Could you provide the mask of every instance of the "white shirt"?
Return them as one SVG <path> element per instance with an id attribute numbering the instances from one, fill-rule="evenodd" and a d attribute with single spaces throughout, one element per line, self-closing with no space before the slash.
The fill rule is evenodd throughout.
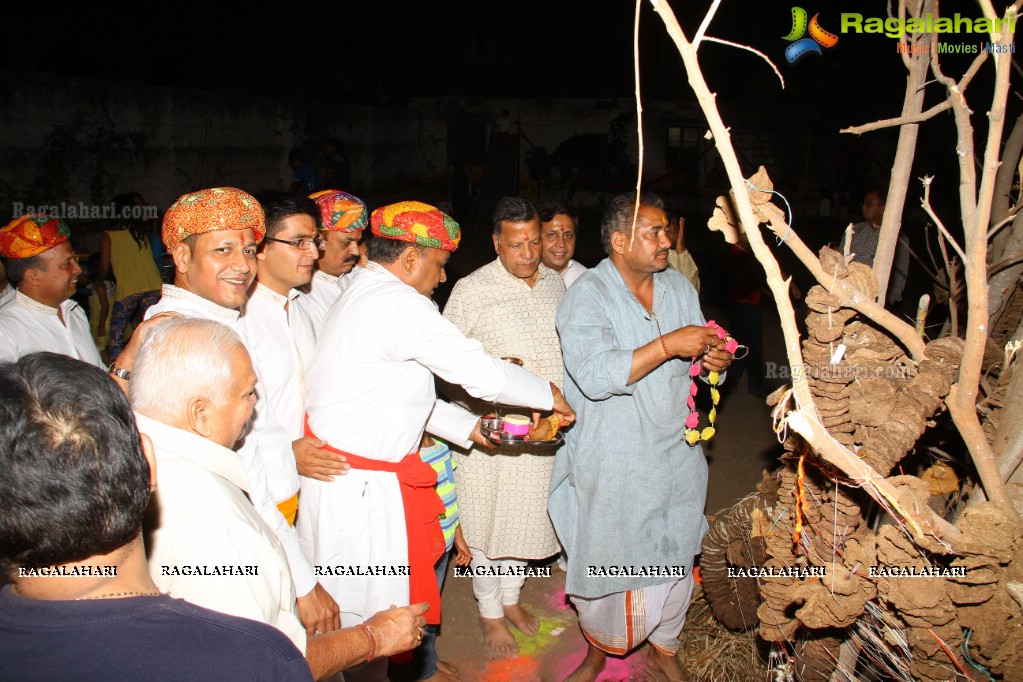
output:
<path id="1" fill-rule="evenodd" d="M 318 336 L 316 349 L 308 371 L 309 393 L 307 411 L 313 432 L 340 450 L 376 460 L 396 462 L 418 449 L 424 429 L 464 445 L 478 418 L 463 409 L 435 399 L 434 374 L 453 384 L 461 384 L 471 395 L 504 403 L 550 409 L 553 400 L 548 382 L 516 366 L 485 354 L 481 343 L 467 338 L 438 312 L 435 304 L 379 265 L 370 263 L 331 309 Z M 297 526 L 304 545 L 316 566 L 404 566 L 408 564 L 407 541 L 400 490 L 394 473 L 354 469 L 330 483 L 303 478 Z M 408 576 L 320 576 L 320 582 L 341 606 L 344 626 L 360 622 L 392 604 L 407 605 L 409 597 Z"/>
<path id="2" fill-rule="evenodd" d="M 15 296 L 15 287 L 9 283 L 0 293 L 0 309 L 1 309 L 13 300 Z"/>
<path id="3" fill-rule="evenodd" d="M 279 294 L 258 282 L 243 309 L 240 324 L 257 376 L 257 402 L 251 425 L 240 450 L 244 452 L 257 446 L 264 463 L 272 497 L 281 502 L 299 492 L 299 478 L 291 442 L 302 437 L 304 432 L 306 377 L 305 365 L 311 358 L 315 343 L 315 335 L 310 321 L 297 301 L 300 292 L 292 289 L 287 297 Z M 275 447 L 267 447 L 267 441 L 279 440 L 282 432 L 285 438 Z"/>
<path id="4" fill-rule="evenodd" d="M 571 259 L 564 270 L 560 273 L 565 283 L 566 288 L 571 286 L 580 276 L 588 270 L 587 268 L 573 259 Z"/>
<path id="5" fill-rule="evenodd" d="M 89 322 L 80 306 L 71 299 L 62 302 L 59 310 L 40 303 L 16 290 L 12 300 L 0 309 L 0 360 L 12 362 L 27 354 L 44 351 L 58 353 L 83 361 L 101 368 L 106 368 L 92 337 Z M 63 323 L 57 312 L 63 316 Z"/>
<path id="6" fill-rule="evenodd" d="M 254 511 L 246 495 L 248 488 L 241 456 L 211 441 L 136 413 L 138 428 L 153 440 L 156 453 L 158 487 L 154 494 L 160 518 L 147 541 L 149 569 L 157 588 L 175 597 L 227 614 L 259 621 L 276 627 L 293 641 L 300 651 L 306 651 L 306 633 L 298 617 L 295 596 L 287 560 L 275 534 Z M 243 575 L 196 575 L 196 567 L 205 574 L 222 567 L 241 568 Z"/>
<path id="7" fill-rule="evenodd" d="M 320 270 L 315 271 L 312 279 L 308 285 L 302 288 L 299 303 L 304 309 L 313 326 L 314 330 L 319 333 L 330 307 L 336 302 L 351 283 L 353 279 L 362 268 L 357 265 L 350 273 L 338 276 L 332 276 Z"/>
<path id="8" fill-rule="evenodd" d="M 242 447 L 239 451 L 245 464 L 252 504 L 263 519 L 274 531 L 282 544 L 289 561 L 295 584 L 295 591 L 300 596 L 306 596 L 316 584 L 313 568 L 303 552 L 297 531 L 285 519 L 275 504 L 292 496 L 297 488 L 280 498 L 275 498 L 268 476 L 267 461 L 280 456 L 283 447 L 282 442 L 287 441 L 288 454 L 292 454 L 291 443 L 283 430 L 278 426 L 279 432 L 272 438 L 265 439 L 265 448 L 268 452 L 264 453 L 256 439 L 247 439 L 248 447 Z M 175 312 L 185 316 L 204 318 L 223 323 L 238 332 L 248 350 L 249 346 L 245 332 L 239 320 L 239 311 L 222 307 L 189 291 L 172 285 L 164 284 L 160 301 L 148 309 L 145 315 L 147 319 L 164 312 Z M 287 488 L 288 484 L 282 484 L 279 480 L 274 482 L 277 488 Z M 260 392 L 257 384 L 257 397 Z"/>

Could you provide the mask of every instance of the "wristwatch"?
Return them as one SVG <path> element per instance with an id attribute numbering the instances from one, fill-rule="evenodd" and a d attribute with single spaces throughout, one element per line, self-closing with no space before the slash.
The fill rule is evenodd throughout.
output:
<path id="1" fill-rule="evenodd" d="M 131 371 L 118 366 L 116 364 L 112 364 L 109 368 L 108 373 L 111 375 L 121 379 L 125 381 L 129 381 L 131 376 Z"/>

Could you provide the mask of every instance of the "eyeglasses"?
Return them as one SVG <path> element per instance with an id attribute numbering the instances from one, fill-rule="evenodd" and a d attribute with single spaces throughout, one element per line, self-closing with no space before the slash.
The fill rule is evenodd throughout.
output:
<path id="1" fill-rule="evenodd" d="M 326 243 L 326 239 L 322 238 L 306 238 L 295 240 L 284 240 L 265 236 L 264 241 L 276 242 L 289 245 L 300 250 L 307 250 L 311 245 L 315 245 L 318 250 L 322 250 Z"/>

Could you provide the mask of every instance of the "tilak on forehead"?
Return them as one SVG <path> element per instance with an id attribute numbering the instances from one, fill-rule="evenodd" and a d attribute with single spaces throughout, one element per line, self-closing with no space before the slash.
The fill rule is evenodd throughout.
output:
<path id="1" fill-rule="evenodd" d="M 456 221 L 435 207 L 424 203 L 413 201 L 405 201 L 381 207 L 373 211 L 371 218 L 371 230 L 374 235 L 416 244 L 420 246 L 440 249 L 451 252 L 456 250 L 460 241 L 460 228 Z"/>
<path id="2" fill-rule="evenodd" d="M 356 232 L 366 227 L 369 218 L 367 206 L 361 199 L 340 190 L 325 190 L 309 195 L 309 199 L 313 200 L 318 206 L 321 217 L 321 229 L 343 232 Z"/>
<path id="3" fill-rule="evenodd" d="M 257 243 L 262 241 L 265 231 L 265 219 L 263 210 L 256 199 L 242 190 L 228 187 L 201 190 L 180 196 L 171 206 L 165 215 L 162 227 L 163 241 L 169 251 L 189 237 L 219 231 L 252 229 Z"/>
<path id="4" fill-rule="evenodd" d="M 70 229 L 63 221 L 43 214 L 28 214 L 12 221 L 0 230 L 0 256 L 10 259 L 24 259 L 33 257 L 70 240 Z"/>

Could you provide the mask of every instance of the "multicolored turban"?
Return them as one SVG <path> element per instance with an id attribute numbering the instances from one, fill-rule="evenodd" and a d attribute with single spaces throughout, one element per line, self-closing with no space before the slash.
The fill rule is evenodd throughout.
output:
<path id="1" fill-rule="evenodd" d="M 457 248 L 460 240 L 460 228 L 456 221 L 435 207 L 424 203 L 413 201 L 405 201 L 381 207 L 373 211 L 371 218 L 371 230 L 374 235 L 387 238 L 414 243 L 421 246 L 454 252 Z"/>
<path id="2" fill-rule="evenodd" d="M 0 230 L 0 256 L 10 259 L 24 259 L 36 256 L 70 239 L 70 229 L 63 221 L 43 214 L 28 214 L 12 221 Z"/>
<path id="3" fill-rule="evenodd" d="M 340 190 L 325 190 L 308 195 L 319 207 L 323 229 L 342 232 L 355 232 L 366 227 L 368 220 L 368 210 L 366 205 L 361 199 Z"/>
<path id="4" fill-rule="evenodd" d="M 174 202 L 165 214 L 162 226 L 162 239 L 169 251 L 189 237 L 219 231 L 253 229 L 257 243 L 262 241 L 265 231 L 265 219 L 263 210 L 255 198 L 241 190 L 229 187 L 202 190 L 183 195 Z"/>

